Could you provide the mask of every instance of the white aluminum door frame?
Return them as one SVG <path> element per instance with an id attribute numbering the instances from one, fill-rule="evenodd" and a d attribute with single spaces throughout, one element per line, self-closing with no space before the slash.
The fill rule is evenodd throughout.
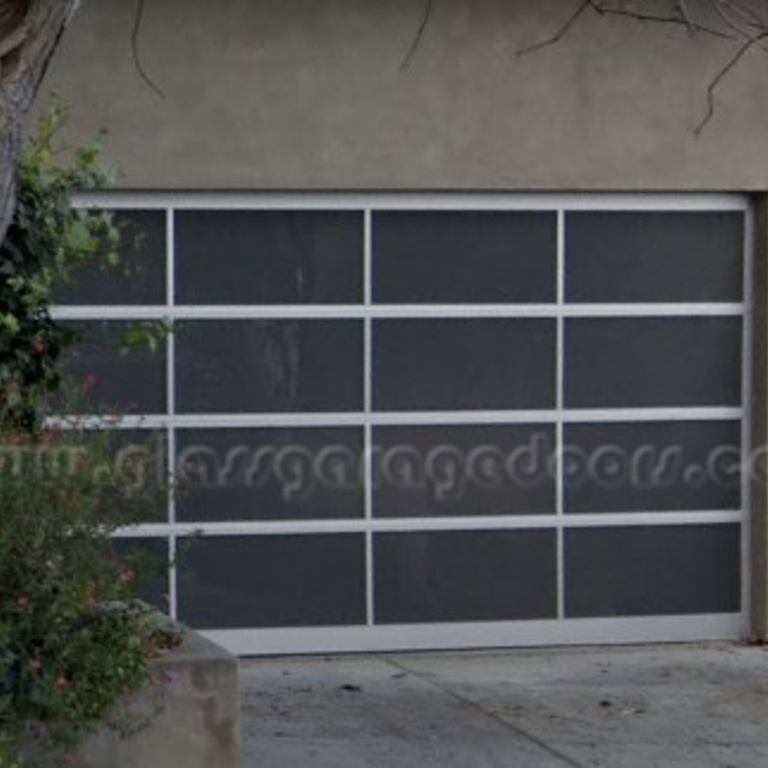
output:
<path id="1" fill-rule="evenodd" d="M 749 456 L 750 418 L 753 215 L 748 197 L 734 194 L 652 194 L 358 193 L 116 192 L 79 195 L 77 204 L 84 207 L 165 210 L 167 219 L 167 303 L 156 306 L 73 306 L 56 308 L 54 316 L 62 320 L 91 320 L 324 318 L 357 319 L 364 324 L 365 405 L 360 413 L 262 414 L 177 414 L 176 409 L 175 343 L 172 335 L 168 338 L 167 413 L 128 416 L 116 426 L 129 429 L 163 429 L 168 435 L 169 467 L 172 471 L 177 428 L 216 429 L 281 426 L 358 426 L 364 429 L 368 480 L 374 425 L 554 423 L 558 448 L 562 447 L 564 423 L 603 421 L 695 420 L 741 420 L 743 456 Z M 365 535 L 367 617 L 366 626 L 222 630 L 203 633 L 238 654 L 257 654 L 637 642 L 738 638 L 748 631 L 750 562 L 749 551 L 749 477 L 743 477 L 741 509 L 565 515 L 562 474 L 557 479 L 555 512 L 551 515 L 374 519 L 371 483 L 367 482 L 364 519 L 347 520 L 191 523 L 177 522 L 174 502 L 170 503 L 168 523 L 144 525 L 122 532 L 125 537 L 163 537 L 175 553 L 177 538 L 200 531 L 207 536 L 234 536 L 357 532 Z M 358 305 L 286 306 L 180 306 L 175 303 L 174 215 L 176 210 L 282 210 L 354 210 L 363 213 L 365 245 L 364 302 Z M 379 210 L 454 211 L 545 211 L 557 214 L 558 244 L 558 276 L 556 302 L 548 304 L 414 305 L 376 305 L 372 296 L 372 216 Z M 372 322 L 378 318 L 471 317 L 550 318 L 557 321 L 557 401 L 554 410 L 374 413 L 372 401 Z M 381 626 L 374 625 L 373 535 L 381 531 L 498 530 L 548 528 L 558 532 L 558 618 L 546 620 Z M 573 211 L 740 211 L 745 217 L 743 302 L 739 303 L 565 304 L 565 215 Z M 743 394 L 741 407 L 677 408 L 567 409 L 564 404 L 564 324 L 569 317 L 676 317 L 681 316 L 743 316 Z M 740 523 L 742 532 L 742 610 L 735 614 L 568 619 L 564 615 L 563 535 L 566 528 L 638 525 L 693 525 L 704 523 Z M 170 580 L 171 612 L 178 614 L 175 571 Z"/>

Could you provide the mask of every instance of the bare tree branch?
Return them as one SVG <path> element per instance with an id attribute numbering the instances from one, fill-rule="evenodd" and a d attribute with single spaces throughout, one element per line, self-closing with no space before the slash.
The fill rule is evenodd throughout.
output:
<path id="1" fill-rule="evenodd" d="M 433 0 L 426 0 L 422 20 L 409 50 L 401 63 L 400 69 L 404 71 L 407 69 L 421 42 L 432 15 L 433 7 Z"/>
<path id="2" fill-rule="evenodd" d="M 526 55 L 558 43 L 564 38 L 583 14 L 590 9 L 600 16 L 607 16 L 612 15 L 632 19 L 636 21 L 686 26 L 691 32 L 699 32 L 726 39 L 736 39 L 735 35 L 719 30 L 696 21 L 691 17 L 684 0 L 677 0 L 680 16 L 665 16 L 629 10 L 613 6 L 607 6 L 597 0 L 583 0 L 574 13 L 553 36 L 516 51 L 518 55 Z"/>
<path id="3" fill-rule="evenodd" d="M 754 32 L 749 26 L 744 26 L 740 23 L 732 18 L 730 12 L 731 11 L 726 8 L 732 4 L 725 1 L 715 3 L 715 8 L 716 12 L 723 22 L 725 26 L 729 28 L 735 32 L 737 36 L 750 40 L 764 48 L 759 41 L 760 36 L 758 32 Z"/>
<path id="4" fill-rule="evenodd" d="M 720 70 L 710 82 L 707 89 L 707 110 L 701 121 L 694 130 L 695 135 L 699 136 L 713 117 L 715 112 L 715 94 L 717 89 L 725 78 L 751 48 L 758 44 L 759 40 L 768 37 L 768 30 L 756 38 L 751 38 L 745 42 L 724 66 Z"/>
<path id="5" fill-rule="evenodd" d="M 166 95 L 163 91 L 148 74 L 145 69 L 142 62 L 139 49 L 139 44 L 141 28 L 144 16 L 146 0 L 137 0 L 137 4 L 131 38 L 131 48 L 134 65 L 140 77 L 151 90 L 161 99 L 165 99 Z"/>
<path id="6" fill-rule="evenodd" d="M 699 0 L 695 5 L 686 0 L 674 0 L 674 9 L 672 15 L 662 15 L 655 12 L 644 12 L 640 3 L 633 9 L 606 4 L 601 0 L 582 0 L 568 21 L 549 38 L 519 50 L 517 55 L 525 55 L 559 43 L 588 9 L 601 16 L 616 16 L 643 22 L 685 26 L 691 34 L 702 33 L 738 44 L 738 48 L 710 81 L 707 87 L 707 110 L 694 132 L 698 137 L 714 116 L 716 92 L 726 78 L 750 50 L 756 47 L 768 53 L 768 2 L 752 3 L 748 0 Z M 708 9 L 709 16 L 703 12 Z"/>
<path id="7" fill-rule="evenodd" d="M 687 6 L 683 6 L 685 10 L 681 8 L 678 1 L 679 16 L 671 15 L 662 15 L 637 11 L 632 11 L 614 6 L 605 5 L 594 0 L 589 0 L 597 12 L 602 15 L 612 15 L 632 19 L 637 21 L 663 24 L 685 26 L 690 32 L 698 32 L 726 39 L 735 39 L 734 35 L 726 31 L 717 29 L 696 20 L 688 14 Z"/>
<path id="8" fill-rule="evenodd" d="M 526 55 L 534 52 L 557 44 L 564 38 L 579 19 L 587 10 L 594 7 L 592 0 L 584 0 L 572 15 L 554 35 L 542 41 L 533 44 L 517 51 L 518 56 Z"/>
<path id="9" fill-rule="evenodd" d="M 691 27 L 693 23 L 691 15 L 688 6 L 687 0 L 677 0 L 677 7 L 681 16 L 689 28 Z"/>

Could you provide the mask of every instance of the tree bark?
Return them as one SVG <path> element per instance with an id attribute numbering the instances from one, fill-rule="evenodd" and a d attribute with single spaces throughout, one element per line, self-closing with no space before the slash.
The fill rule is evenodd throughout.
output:
<path id="1" fill-rule="evenodd" d="M 80 0 L 0 0 L 0 242 L 2 242 L 14 211 L 16 166 L 20 152 L 24 123 L 51 58 L 67 24 Z"/>

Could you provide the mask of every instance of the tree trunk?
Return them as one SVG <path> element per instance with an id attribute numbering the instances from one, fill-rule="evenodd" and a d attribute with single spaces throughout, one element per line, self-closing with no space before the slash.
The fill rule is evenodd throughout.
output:
<path id="1" fill-rule="evenodd" d="M 15 172 L 20 150 L 24 123 L 52 55 L 69 19 L 78 5 L 79 0 L 0 0 L 0 243 L 2 241 L 13 214 L 15 198 Z"/>

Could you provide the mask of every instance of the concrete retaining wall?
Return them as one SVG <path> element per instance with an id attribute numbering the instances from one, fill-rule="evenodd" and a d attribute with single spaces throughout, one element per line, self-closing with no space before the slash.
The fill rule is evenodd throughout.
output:
<path id="1" fill-rule="evenodd" d="M 193 632 L 188 632 L 182 646 L 156 662 L 158 674 L 165 679 L 164 685 L 151 687 L 137 695 L 115 715 L 117 720 L 132 723 L 154 714 L 148 726 L 126 738 L 111 730 L 107 730 L 87 743 L 72 762 L 79 768 L 237 768 L 240 764 L 239 704 L 236 659 L 225 651 Z"/>

